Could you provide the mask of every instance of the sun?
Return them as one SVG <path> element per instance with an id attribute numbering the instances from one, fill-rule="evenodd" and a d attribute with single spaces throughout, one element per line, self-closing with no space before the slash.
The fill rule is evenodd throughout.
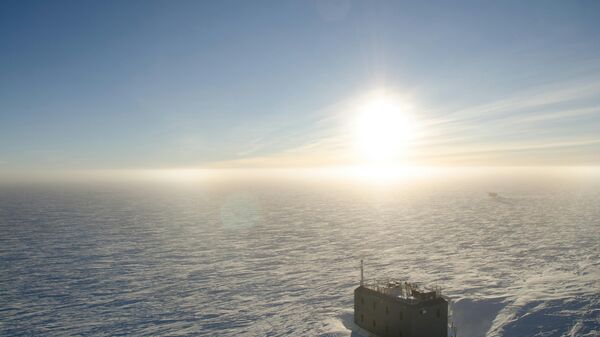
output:
<path id="1" fill-rule="evenodd" d="M 415 136 L 416 129 L 416 125 L 409 105 L 394 97 L 387 95 L 380 95 L 370 98 L 359 107 L 356 122 L 356 144 L 362 158 L 372 163 L 396 164 L 405 160 Z"/>

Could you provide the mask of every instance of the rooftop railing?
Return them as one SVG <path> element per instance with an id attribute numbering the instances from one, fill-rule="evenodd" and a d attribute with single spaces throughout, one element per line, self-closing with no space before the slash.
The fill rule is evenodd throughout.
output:
<path id="1" fill-rule="evenodd" d="M 425 288 L 416 283 L 394 280 L 376 280 L 374 281 L 368 281 L 363 283 L 363 286 L 379 293 L 394 297 L 398 297 L 413 303 L 419 302 L 425 300 L 434 299 L 442 296 L 441 287 L 437 286 Z"/>

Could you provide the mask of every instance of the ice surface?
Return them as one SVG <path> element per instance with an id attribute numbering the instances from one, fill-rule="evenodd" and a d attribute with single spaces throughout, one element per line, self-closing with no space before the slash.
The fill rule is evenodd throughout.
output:
<path id="1" fill-rule="evenodd" d="M 193 186 L 0 186 L 0 336 L 104 335 L 309 336 L 361 336 L 352 322 L 353 290 L 359 282 L 359 259 L 366 259 L 365 277 L 396 277 L 442 286 L 455 301 L 454 310 L 460 337 L 505 336 L 600 336 L 600 182 L 596 179 L 535 180 L 529 177 L 518 180 L 468 179 L 382 186 L 280 182 L 201 184 Z M 487 197 L 490 189 L 501 193 L 498 198 Z"/>

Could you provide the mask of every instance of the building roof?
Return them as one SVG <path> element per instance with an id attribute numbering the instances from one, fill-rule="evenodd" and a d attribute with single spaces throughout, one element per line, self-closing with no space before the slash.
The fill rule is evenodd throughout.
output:
<path id="1" fill-rule="evenodd" d="M 355 290 L 365 290 L 377 295 L 402 302 L 406 304 L 413 305 L 428 303 L 436 303 L 442 301 L 446 302 L 446 300 L 441 293 L 441 288 L 435 287 L 428 289 L 421 287 L 417 284 L 413 283 L 398 281 L 376 281 L 372 282 L 365 282 Z"/>

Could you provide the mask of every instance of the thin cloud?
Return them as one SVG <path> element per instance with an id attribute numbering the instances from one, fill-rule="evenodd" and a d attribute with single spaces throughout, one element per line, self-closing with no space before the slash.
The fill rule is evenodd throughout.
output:
<path id="1" fill-rule="evenodd" d="M 464 161 L 474 164 L 481 164 L 491 157 L 499 156 L 510 165 L 510 154 L 537 151 L 545 156 L 555 156 L 564 148 L 583 148 L 600 144 L 599 132 L 592 132 L 587 128 L 580 128 L 577 134 L 571 134 L 558 126 L 543 124 L 549 122 L 587 118 L 600 112 L 597 99 L 600 92 L 600 81 L 580 81 L 539 87 L 500 100 L 447 113 L 442 107 L 418 114 L 429 117 L 419 121 L 424 133 L 413 144 L 414 151 L 413 159 L 421 163 L 436 160 L 448 163 Z M 253 166 L 304 166 L 343 165 L 355 163 L 360 160 L 356 154 L 353 135 L 349 127 L 356 107 L 364 97 L 357 97 L 339 101 L 309 114 L 310 125 L 301 127 L 291 122 L 263 135 L 247 145 L 247 149 L 237 153 L 241 158 L 213 163 L 218 166 L 248 165 Z"/>
<path id="2" fill-rule="evenodd" d="M 557 87 L 556 85 L 533 89 L 520 94 L 493 102 L 477 106 L 464 109 L 449 113 L 442 122 L 464 121 L 470 119 L 477 119 L 485 116 L 502 115 L 508 113 L 516 113 L 525 109 L 539 108 L 554 104 L 574 101 L 580 99 L 592 97 L 598 97 L 600 90 L 600 82 L 594 81 L 583 83 L 564 83 Z"/>

